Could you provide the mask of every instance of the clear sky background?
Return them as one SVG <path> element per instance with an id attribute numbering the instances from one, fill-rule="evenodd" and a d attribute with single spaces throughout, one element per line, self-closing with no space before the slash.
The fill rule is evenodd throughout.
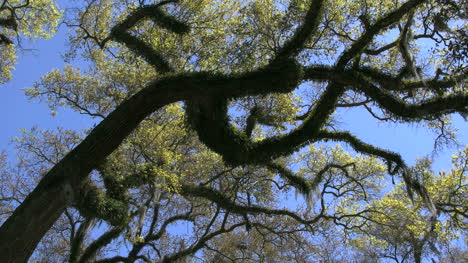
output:
<path id="1" fill-rule="evenodd" d="M 0 86 L 0 111 L 4 113 L 2 117 L 3 126 L 0 130 L 0 150 L 6 150 L 9 154 L 10 160 L 14 160 L 13 155 L 13 148 L 10 142 L 13 137 L 19 135 L 19 129 L 24 128 L 29 129 L 35 126 L 41 129 L 54 129 L 59 126 L 69 129 L 79 130 L 91 127 L 99 120 L 90 118 L 67 109 L 59 109 L 57 116 L 52 116 L 50 110 L 45 103 L 41 103 L 37 101 L 29 101 L 24 94 L 23 88 L 31 87 L 40 77 L 54 68 L 62 68 L 64 64 L 61 54 L 67 50 L 65 33 L 66 29 L 62 28 L 55 37 L 48 40 L 40 40 L 32 42 L 26 40 L 22 42 L 23 50 L 19 51 L 16 69 L 13 73 L 13 80 Z M 400 153 L 409 164 L 413 164 L 415 159 L 432 153 L 435 134 L 424 128 L 418 128 L 416 124 L 404 125 L 389 123 L 379 123 L 364 110 L 356 109 L 345 110 L 346 114 L 340 119 L 342 123 L 340 127 L 349 130 L 363 140 L 374 145 Z M 444 148 L 438 155 L 434 164 L 435 170 L 450 169 L 451 157 L 456 150 L 455 148 Z M 468 144 L 468 124 L 457 115 L 454 119 L 455 126 L 460 129 L 458 135 L 461 146 Z"/>

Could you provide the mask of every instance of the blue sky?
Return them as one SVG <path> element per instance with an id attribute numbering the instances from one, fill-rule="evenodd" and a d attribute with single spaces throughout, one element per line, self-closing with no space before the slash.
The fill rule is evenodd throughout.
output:
<path id="1" fill-rule="evenodd" d="M 35 100 L 29 102 L 22 89 L 32 87 L 34 82 L 40 80 L 40 77 L 49 71 L 54 68 L 62 68 L 64 64 L 60 54 L 66 50 L 65 41 L 65 30 L 61 30 L 56 36 L 48 40 L 39 40 L 32 42 L 25 40 L 22 44 L 25 50 L 17 52 L 18 58 L 16 68 L 13 72 L 13 77 L 11 81 L 5 84 L 0 84 L 0 111 L 5 112 L 3 119 L 4 126 L 0 131 L 0 149 L 10 151 L 12 146 L 9 142 L 13 137 L 19 135 L 19 129 L 24 128 L 29 129 L 36 125 L 41 129 L 53 129 L 58 126 L 71 129 L 80 129 L 89 127 L 95 123 L 88 117 L 66 109 L 61 109 L 56 116 L 52 117 L 51 112 L 46 103 L 41 103 Z"/>
<path id="2" fill-rule="evenodd" d="M 359 138 L 369 143 L 385 149 L 391 150 L 401 154 L 406 162 L 410 165 L 414 164 L 416 158 L 433 155 L 434 140 L 438 136 L 426 128 L 419 127 L 415 124 L 405 124 L 385 123 L 379 122 L 372 118 L 368 112 L 362 109 L 351 109 L 345 114 L 350 117 L 343 116 L 340 120 L 350 120 L 343 123 L 342 127 L 350 131 Z M 437 171 L 441 169 L 449 170 L 451 165 L 451 157 L 456 150 L 455 146 L 450 148 L 444 148 L 434 156 L 434 170 Z M 468 125 L 459 115 L 453 117 L 454 126 L 459 129 L 458 134 L 459 143 L 463 146 L 468 144 Z"/>

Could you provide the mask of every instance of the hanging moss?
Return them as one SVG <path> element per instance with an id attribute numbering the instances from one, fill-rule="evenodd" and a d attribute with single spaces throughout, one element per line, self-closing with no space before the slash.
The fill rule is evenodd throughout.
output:
<path id="1" fill-rule="evenodd" d="M 128 190 L 149 183 L 153 182 L 156 175 L 151 172 L 151 166 L 145 167 L 135 173 L 128 174 L 122 162 L 108 160 L 99 166 L 98 170 L 103 180 L 105 190 L 99 189 L 90 179 L 86 180 L 80 185 L 75 205 L 82 215 L 91 217 L 95 217 L 106 221 L 115 226 L 119 226 L 126 223 L 130 219 L 128 214 L 129 210 L 129 197 Z"/>
<path id="2" fill-rule="evenodd" d="M 106 195 L 103 191 L 98 188 L 89 180 L 85 180 L 80 187 L 78 198 L 76 198 L 77 202 L 75 203 L 75 207 L 79 210 L 82 215 L 88 217 L 95 217 L 106 221 L 115 226 L 125 224 L 129 221 L 128 210 L 129 204 L 123 201 L 114 199 Z"/>
<path id="3" fill-rule="evenodd" d="M 104 185 L 106 190 L 106 195 L 111 198 L 123 201 L 128 199 L 128 195 L 127 194 L 127 190 L 124 185 L 123 180 L 124 176 L 123 175 L 123 167 L 119 167 L 118 162 L 107 161 L 99 167 L 99 172 L 103 180 Z"/>

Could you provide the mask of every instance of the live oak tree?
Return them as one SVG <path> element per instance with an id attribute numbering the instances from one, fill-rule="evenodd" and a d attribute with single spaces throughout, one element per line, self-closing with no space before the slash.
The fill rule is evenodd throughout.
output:
<path id="1" fill-rule="evenodd" d="M 38 135 L 46 139 L 41 146 L 33 144 L 34 132 L 18 140 L 19 148 L 26 152 L 23 167 L 39 182 L 0 227 L 0 261 L 5 262 L 25 262 L 57 219 L 66 217 L 64 225 L 70 225 L 67 258 L 70 262 L 131 262 L 156 258 L 164 262 L 181 260 L 202 250 L 206 258 L 252 260 L 272 256 L 251 248 L 259 241 L 270 247 L 286 244 L 276 259 L 307 261 L 309 254 L 326 255 L 323 251 L 296 251 L 294 244 L 310 244 L 310 234 L 331 222 L 346 230 L 366 231 L 371 222 L 386 226 L 378 202 L 381 181 L 385 175 L 402 179 L 405 194 L 425 211 L 430 222 L 435 222 L 442 214 L 466 224 L 466 206 L 456 197 L 440 205 L 415 169 L 410 169 L 399 154 L 368 144 L 346 131 L 339 130 L 337 108 L 363 107 L 379 121 L 423 124 L 439 132 L 436 146 L 453 140 L 449 119 L 455 112 L 465 117 L 468 110 L 468 95 L 464 87 L 466 80 L 466 4 L 443 0 L 375 1 L 244 1 L 104 1 L 89 0 L 66 13 L 64 23 L 76 31 L 70 35 L 71 50 L 66 58 L 71 62 L 78 56 L 86 60 L 85 70 L 69 65 L 61 71 L 53 70 L 26 92 L 29 97 L 46 100 L 53 110 L 63 105 L 102 120 L 99 125 L 85 133 L 81 142 L 76 134 L 62 137 L 45 133 Z M 3 1 L 0 25 L 3 30 L 1 47 L 11 53 L 15 45 L 11 34 L 36 31 L 28 26 L 53 28 L 59 15 L 51 1 L 34 1 L 22 3 Z M 179 221 L 190 221 L 196 231 L 175 246 L 166 227 Z M 285 209 L 278 204 L 287 189 L 294 189 L 305 198 L 305 205 L 297 209 Z M 342 142 L 366 157 L 351 157 L 337 149 L 317 149 L 310 145 L 326 141 Z M 106 258 L 105 248 L 112 242 L 131 242 L 127 254 Z M 237 244 L 238 250 L 224 251 L 222 240 L 231 236 L 233 242 L 248 234 L 247 244 Z M 88 234 L 103 221 L 107 222 L 108 229 L 93 241 Z M 57 14 L 51 20 L 28 10 Z M 11 66 L 1 66 L 2 78 L 7 79 Z M 24 9 L 37 23 L 27 23 L 28 15 L 15 15 Z M 45 7 L 33 7 L 34 3 L 42 3 Z M 433 50 L 422 50 L 422 43 Z M 466 188 L 466 182 L 456 187 Z M 299 164 L 303 169 L 292 169 Z"/>

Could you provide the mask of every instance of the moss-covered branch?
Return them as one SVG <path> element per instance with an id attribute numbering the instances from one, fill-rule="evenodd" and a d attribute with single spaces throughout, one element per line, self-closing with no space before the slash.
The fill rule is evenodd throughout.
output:
<path id="1" fill-rule="evenodd" d="M 358 55 L 364 52 L 365 50 L 372 41 L 377 34 L 388 27 L 397 22 L 404 16 L 409 13 L 424 2 L 427 2 L 427 0 L 411 0 L 404 3 L 397 9 L 387 14 L 378 20 L 366 30 L 362 36 L 356 41 L 345 51 L 343 53 L 336 64 L 337 68 L 341 70 L 344 69 L 348 62 Z"/>
<path id="2" fill-rule="evenodd" d="M 462 83 L 467 77 L 468 73 L 466 72 L 452 76 L 446 79 L 436 79 L 410 80 L 403 80 L 396 75 L 386 73 L 378 69 L 374 68 L 366 67 L 357 69 L 357 70 L 351 74 L 354 74 L 358 73 L 372 81 L 373 83 L 377 83 L 381 88 L 386 90 L 401 91 L 406 91 L 418 89 L 423 88 L 428 88 L 434 90 L 441 90 L 453 87 L 458 84 Z M 361 77 L 358 77 L 358 83 Z"/>
<path id="3" fill-rule="evenodd" d="M 391 113 L 397 117 L 407 120 L 417 120 L 431 118 L 435 118 L 452 113 L 459 113 L 466 116 L 468 113 L 468 94 L 454 94 L 443 97 L 436 97 L 422 101 L 422 102 L 411 104 L 383 89 L 378 88 L 370 83 L 367 78 L 354 74 L 356 75 L 356 79 L 361 85 L 351 87 L 359 92 L 363 92 L 367 96 L 377 103 L 382 109 Z"/>
<path id="4" fill-rule="evenodd" d="M 103 180 L 105 191 L 99 188 L 90 180 L 85 180 L 77 190 L 77 196 L 75 205 L 82 215 L 90 218 L 95 217 L 106 221 L 115 226 L 125 225 L 129 219 L 129 201 L 128 190 L 146 184 L 150 183 L 154 180 L 154 175 L 146 169 L 142 169 L 139 173 L 125 174 L 125 168 L 122 163 L 115 164 L 110 161 L 106 161 L 98 169 Z"/>
<path id="5" fill-rule="evenodd" d="M 338 101 L 347 88 L 362 93 L 371 99 L 384 110 L 404 120 L 416 120 L 436 117 L 455 112 L 467 114 L 468 96 L 464 94 L 441 96 L 410 105 L 388 91 L 403 88 L 412 89 L 427 86 L 432 88 L 454 86 L 458 80 L 466 80 L 466 75 L 455 80 L 434 80 L 414 82 L 400 81 L 381 72 L 356 68 L 351 69 L 347 67 L 352 59 L 363 54 L 378 34 L 400 20 L 427 0 L 410 0 L 373 23 L 366 23 L 365 30 L 360 38 L 345 48 L 335 67 L 313 66 L 304 70 L 295 60 L 282 60 L 300 53 L 306 40 L 317 30 L 322 1 L 314 0 L 304 22 L 279 52 L 278 59 L 268 66 L 240 74 L 227 74 L 208 72 L 176 73 L 163 55 L 144 42 L 131 35 L 132 28 L 145 19 L 151 20 L 159 26 L 177 34 L 188 33 L 188 26 L 161 11 L 158 4 L 138 8 L 120 23 L 110 30 L 111 34 L 105 41 L 115 40 L 126 46 L 136 55 L 141 56 L 163 73 L 171 72 L 150 83 L 136 94 L 123 102 L 89 133 L 87 137 L 44 175 L 38 185 L 18 207 L 0 228 L 1 243 L 0 248 L 0 261 L 25 262 L 41 239 L 69 204 L 67 200 L 73 199 L 72 189 L 79 194 L 75 198 L 76 206 L 85 214 L 105 219 L 118 225 L 127 220 L 128 205 L 122 189 L 140 183 L 139 179 L 132 182 L 110 177 L 105 178 L 106 193 L 87 180 L 91 171 L 99 167 L 104 161 L 143 120 L 155 111 L 171 103 L 187 100 L 187 114 L 202 142 L 221 155 L 227 163 L 232 165 L 249 164 L 269 164 L 276 158 L 290 154 L 307 144 L 322 138 L 321 130 L 336 107 Z M 228 123 L 227 108 L 229 100 L 247 96 L 264 95 L 279 92 L 284 93 L 292 91 L 304 80 L 329 82 L 329 86 L 320 96 L 300 126 L 286 134 L 254 142 L 243 132 L 237 130 Z M 400 171 L 403 161 L 386 151 L 380 151 L 347 135 L 327 134 L 328 138 L 347 141 L 357 150 L 382 156 L 397 164 L 390 172 Z M 194 190 L 194 195 L 211 197 L 239 212 L 246 209 L 254 213 L 266 212 L 265 208 L 239 206 L 212 191 L 195 187 L 187 190 Z M 414 189 L 418 188 L 418 182 L 410 176 L 409 172 L 402 169 L 404 178 L 408 186 Z M 13 27 L 12 21 L 1 19 L 0 26 Z M 9 42 L 1 34 L 0 41 Z M 420 194 L 424 195 L 424 188 L 419 188 Z M 279 214 L 282 210 L 272 210 Z M 296 181 L 297 186 L 302 182 Z"/>
<path id="6" fill-rule="evenodd" d="M 223 156 L 224 160 L 228 163 L 233 165 L 246 164 L 266 164 L 278 157 L 291 154 L 312 140 L 313 140 L 334 110 L 338 99 L 344 91 L 344 87 L 337 85 L 330 85 L 318 101 L 308 117 L 302 125 L 285 135 L 268 138 L 258 142 L 254 142 L 244 133 L 238 130 L 229 123 L 229 118 L 227 114 L 227 100 L 219 97 L 211 98 L 196 102 L 193 100 L 187 103 L 187 113 L 189 121 L 197 132 L 201 141 L 213 150 Z"/>
<path id="7" fill-rule="evenodd" d="M 271 163 L 266 166 L 271 170 L 278 173 L 280 177 L 284 180 L 289 184 L 295 188 L 301 193 L 305 195 L 309 194 L 311 190 L 311 183 L 303 177 L 294 174 L 291 170 L 284 166 L 277 163 Z"/>
<path id="8" fill-rule="evenodd" d="M 345 142 L 351 145 L 355 151 L 365 154 L 376 156 L 381 158 L 385 160 L 388 164 L 390 173 L 393 174 L 398 171 L 398 169 L 406 167 L 406 165 L 403 160 L 401 156 L 397 153 L 382 149 L 372 145 L 366 143 L 360 140 L 348 132 L 340 131 L 342 132 L 334 132 L 322 130 L 315 139 L 320 140 L 329 140 L 336 141 Z M 395 168 L 390 168 L 392 167 L 391 163 L 395 163 Z"/>
<path id="9" fill-rule="evenodd" d="M 10 12 L 10 15 L 8 17 L 4 18 L 0 18 L 0 27 L 17 31 L 18 27 L 17 20 L 16 22 L 15 15 L 13 9 L 9 8 L 5 8 Z M 0 45 L 4 44 L 9 45 L 9 44 L 13 44 L 13 41 L 3 34 L 0 34 Z M 2 10 L 0 10 L 0 11 L 4 11 Z"/>
<path id="10" fill-rule="evenodd" d="M 401 79 L 397 74 L 391 74 L 375 68 L 365 67 L 347 69 L 343 71 L 337 71 L 334 67 L 323 65 L 314 65 L 304 68 L 304 80 L 323 82 L 333 81 L 336 83 L 357 89 L 364 83 L 372 82 L 379 86 L 380 88 L 391 91 L 407 91 L 421 89 L 442 90 L 455 87 L 458 84 L 462 84 L 468 76 L 467 71 L 444 79 L 431 78 L 420 80 L 407 80 Z"/>
<path id="11" fill-rule="evenodd" d="M 323 7 L 325 0 L 312 0 L 309 8 L 303 23 L 298 28 L 295 32 L 292 38 L 286 42 L 283 46 L 278 52 L 275 59 L 279 60 L 283 60 L 295 56 L 303 49 L 305 44 L 310 37 L 314 34 L 318 27 L 319 23 L 321 19 L 321 14 L 324 7 Z"/>
<path id="12" fill-rule="evenodd" d="M 392 175 L 399 173 L 401 174 L 406 185 L 408 194 L 411 199 L 413 199 L 413 191 L 419 194 L 423 199 L 427 205 L 428 208 L 435 214 L 436 209 L 425 187 L 413 176 L 400 155 L 391 151 L 385 150 L 379 148 L 363 142 L 348 132 L 339 132 L 321 131 L 317 138 L 323 140 L 323 139 L 347 142 L 358 152 L 379 157 L 385 160 L 388 166 L 388 172 Z M 395 166 L 391 165 L 395 162 Z"/>
<path id="13" fill-rule="evenodd" d="M 141 56 L 150 64 L 163 73 L 171 72 L 174 70 L 162 55 L 143 41 L 127 32 L 130 29 L 138 23 L 145 19 L 150 19 L 157 25 L 161 27 L 177 34 L 184 34 L 188 33 L 190 29 L 188 25 L 179 21 L 172 17 L 167 15 L 159 8 L 159 3 L 154 5 L 144 6 L 139 8 L 132 13 L 123 21 L 112 28 L 110 38 L 115 40 L 124 44 L 132 51 Z"/>

